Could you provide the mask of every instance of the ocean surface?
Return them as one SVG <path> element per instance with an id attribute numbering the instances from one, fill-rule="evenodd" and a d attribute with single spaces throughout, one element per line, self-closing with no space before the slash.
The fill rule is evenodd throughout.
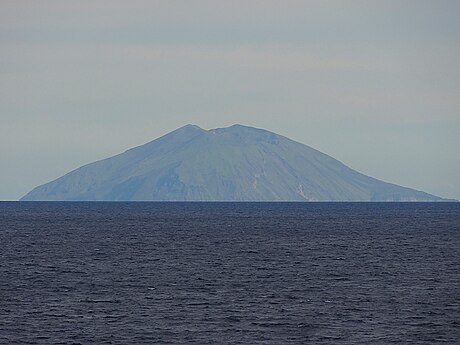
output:
<path id="1" fill-rule="evenodd" d="M 0 344 L 439 344 L 460 344 L 460 203 L 66 203 L 0 202 Z"/>

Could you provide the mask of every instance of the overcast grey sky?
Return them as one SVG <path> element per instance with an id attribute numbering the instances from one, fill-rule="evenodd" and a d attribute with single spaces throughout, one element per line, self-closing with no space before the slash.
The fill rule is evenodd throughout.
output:
<path id="1" fill-rule="evenodd" d="M 189 122 L 206 129 L 239 123 L 268 129 L 311 146 L 338 159 L 355 169 L 371 176 L 445 197 L 460 199 L 460 1 L 389 1 L 329 1 L 271 0 L 219 1 L 132 0 L 28 1 L 0 1 L 0 190 L 0 200 L 16 200 L 33 188 L 84 164 L 110 156 L 149 141 Z"/>

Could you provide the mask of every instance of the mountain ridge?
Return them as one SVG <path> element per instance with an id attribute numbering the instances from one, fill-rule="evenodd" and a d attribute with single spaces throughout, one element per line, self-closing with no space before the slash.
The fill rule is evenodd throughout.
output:
<path id="1" fill-rule="evenodd" d="M 196 125 L 188 124 L 142 145 L 127 150 L 114 156 L 85 165 L 41 186 L 35 188 L 24 196 L 21 201 L 41 200 L 94 201 L 444 201 L 445 199 L 423 192 L 389 183 L 367 176 L 350 168 L 341 162 L 309 146 L 299 143 L 281 135 L 262 129 L 236 124 L 228 127 L 205 130 Z"/>

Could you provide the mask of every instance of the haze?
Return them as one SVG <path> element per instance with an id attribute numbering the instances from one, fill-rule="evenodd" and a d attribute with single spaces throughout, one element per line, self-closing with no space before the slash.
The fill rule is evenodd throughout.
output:
<path id="1" fill-rule="evenodd" d="M 16 200 L 33 188 L 84 164 L 113 155 L 151 140 L 189 122 L 204 128 L 224 127 L 238 123 L 264 128 L 287 136 L 333 156 L 356 170 L 383 180 L 448 198 L 460 199 L 460 19 L 460 2 L 456 1 L 171 1 L 22 1 L 0 2 L 0 200 Z"/>

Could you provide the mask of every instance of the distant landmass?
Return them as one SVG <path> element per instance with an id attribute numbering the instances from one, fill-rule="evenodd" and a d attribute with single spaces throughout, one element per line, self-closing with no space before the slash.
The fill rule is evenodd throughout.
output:
<path id="1" fill-rule="evenodd" d="M 206 130 L 194 125 L 186 125 L 155 140 L 112 157 L 83 166 L 51 182 L 35 188 L 20 200 L 27 201 L 216 201 L 443 201 L 444 199 L 424 192 L 384 182 L 357 172 L 333 158 L 310 147 L 269 131 L 235 124 L 231 127 Z"/>

